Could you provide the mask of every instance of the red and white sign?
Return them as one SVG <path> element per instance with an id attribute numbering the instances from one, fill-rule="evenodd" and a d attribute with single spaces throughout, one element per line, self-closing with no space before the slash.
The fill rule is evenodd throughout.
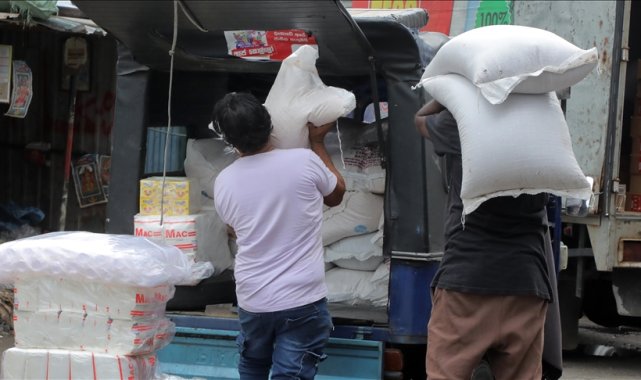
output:
<path id="1" fill-rule="evenodd" d="M 293 29 L 275 30 L 271 31 L 255 30 L 248 30 L 226 31 L 224 33 L 226 40 L 229 54 L 240 58 L 258 60 L 263 60 L 282 61 L 290 55 L 299 47 L 303 45 L 317 45 L 315 38 L 303 30 Z"/>

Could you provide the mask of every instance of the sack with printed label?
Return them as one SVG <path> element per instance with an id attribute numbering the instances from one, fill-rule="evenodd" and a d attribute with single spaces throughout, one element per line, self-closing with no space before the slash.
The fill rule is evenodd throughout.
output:
<path id="1" fill-rule="evenodd" d="M 456 36 L 442 46 L 426 68 L 422 77 L 421 83 L 426 79 L 452 73 L 464 76 L 474 84 L 491 104 L 499 104 L 505 101 L 509 93 L 538 94 L 561 90 L 578 83 L 592 71 L 598 62 L 598 53 L 596 47 L 585 51 L 552 32 L 537 28 L 513 25 L 494 25 L 474 29 Z"/>
<path id="2" fill-rule="evenodd" d="M 356 105 L 354 94 L 341 88 L 326 86 L 319 77 L 315 64 L 318 57 L 318 52 L 313 46 L 303 45 L 283 61 L 277 76 L 264 104 L 270 114 L 273 126 L 271 138 L 273 145 L 277 148 L 300 148 L 309 146 L 307 122 L 320 126 L 334 121 L 352 111 Z"/>

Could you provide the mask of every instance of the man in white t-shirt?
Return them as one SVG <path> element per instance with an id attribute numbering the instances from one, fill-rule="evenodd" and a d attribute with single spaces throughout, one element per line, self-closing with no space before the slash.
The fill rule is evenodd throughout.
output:
<path id="1" fill-rule="evenodd" d="M 244 93 L 230 93 L 220 100 L 214 108 L 213 123 L 226 142 L 239 151 L 241 157 L 218 174 L 214 187 L 215 208 L 222 219 L 235 231 L 238 248 L 234 267 L 241 330 L 237 340 L 240 352 L 239 373 L 242 380 L 267 379 L 271 370 L 273 379 L 285 378 L 314 379 L 319 361 L 325 357 L 324 350 L 333 326 L 326 302 L 327 289 L 325 283 L 321 229 L 323 205 L 334 206 L 341 203 L 346 184 L 325 150 L 324 137 L 336 123 L 316 127 L 309 125 L 310 149 L 276 149 L 268 142 L 272 128 L 270 115 L 264 106 L 252 95 Z"/>

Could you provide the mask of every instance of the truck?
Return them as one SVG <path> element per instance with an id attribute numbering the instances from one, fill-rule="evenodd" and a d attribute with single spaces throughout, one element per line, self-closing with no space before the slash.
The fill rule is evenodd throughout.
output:
<path id="1" fill-rule="evenodd" d="M 174 2 L 128 1 L 125 9 L 119 2 L 75 1 L 80 10 L 120 41 L 117 67 L 115 121 L 112 137 L 112 158 L 110 198 L 107 208 L 107 233 L 133 233 L 133 216 L 138 212 L 138 182 L 148 174 L 144 172 L 149 127 L 166 124 L 169 110 L 173 125 L 207 126 L 211 105 L 227 91 L 248 91 L 265 98 L 280 66 L 277 60 L 248 60 L 230 55 L 223 32 L 255 30 L 302 30 L 319 45 L 318 73 L 326 84 L 351 90 L 358 99 L 354 116 L 361 118 L 366 104 L 373 104 L 380 159 L 386 173 L 384 203 L 384 254 L 390 264 L 387 305 L 383 307 L 332 305 L 335 327 L 328 349 L 329 358 L 319 367 L 319 378 L 424 378 L 424 355 L 431 304 L 429 285 L 443 253 L 443 224 L 446 187 L 441 169 L 443 163 L 433 153 L 430 142 L 419 138 L 413 126 L 413 115 L 427 99 L 423 92 L 410 90 L 439 46 L 447 41 L 445 34 L 429 31 L 431 15 L 423 9 L 369 9 L 345 8 L 352 3 L 328 0 L 213 2 L 181 0 Z M 583 171 L 593 179 L 593 197 L 587 202 L 558 198 L 550 207 L 550 218 L 559 274 L 559 291 L 564 349 L 577 348 L 578 321 L 583 315 L 602 325 L 638 324 L 641 313 L 639 290 L 641 262 L 641 210 L 637 210 L 638 187 L 638 145 L 639 95 L 634 95 L 639 55 L 638 27 L 639 5 L 629 1 L 588 1 L 556 2 L 508 1 L 496 8 L 483 1 L 448 1 L 449 23 L 448 34 L 452 36 L 474 27 L 497 23 L 533 26 L 551 31 L 582 48 L 598 47 L 600 59 L 598 69 L 565 93 L 563 103 L 576 157 Z M 162 371 L 178 376 L 208 378 L 235 378 L 237 354 L 233 340 L 238 330 L 238 320 L 231 315 L 191 311 L 169 312 L 178 329 L 172 343 L 158 354 Z M 380 102 L 388 103 L 388 129 L 382 128 Z M 206 293 L 230 286 L 230 281 L 212 282 Z M 431 2 L 405 1 L 395 7 L 416 6 Z M 386 5 L 372 0 L 369 5 Z"/>

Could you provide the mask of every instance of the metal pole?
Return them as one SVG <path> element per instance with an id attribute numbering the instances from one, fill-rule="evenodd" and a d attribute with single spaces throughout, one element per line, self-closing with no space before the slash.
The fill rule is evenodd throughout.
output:
<path id="1" fill-rule="evenodd" d="M 69 110 L 67 128 L 67 137 L 65 153 L 64 168 L 64 174 L 61 205 L 59 228 L 60 231 L 65 231 L 66 225 L 66 218 L 68 198 L 69 179 L 71 170 L 71 160 L 73 141 L 75 118 L 75 111 L 77 83 L 77 77 L 75 73 L 72 73 L 70 77 L 70 95 Z"/>

